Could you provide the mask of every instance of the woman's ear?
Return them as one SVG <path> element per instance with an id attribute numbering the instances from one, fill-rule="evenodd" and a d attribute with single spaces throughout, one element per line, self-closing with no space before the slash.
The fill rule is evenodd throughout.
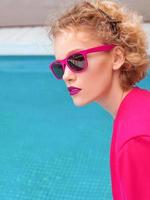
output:
<path id="1" fill-rule="evenodd" d="M 112 50 L 113 64 L 113 70 L 117 70 L 123 65 L 125 61 L 124 50 L 121 46 L 117 46 Z"/>

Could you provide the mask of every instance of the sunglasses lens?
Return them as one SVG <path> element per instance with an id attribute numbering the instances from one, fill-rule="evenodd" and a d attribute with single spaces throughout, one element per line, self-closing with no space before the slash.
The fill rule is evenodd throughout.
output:
<path id="1" fill-rule="evenodd" d="M 84 56 L 81 54 L 73 54 L 75 55 L 70 55 L 72 56 L 68 57 L 67 62 L 68 66 L 72 69 L 72 71 L 76 72 L 80 71 L 79 72 L 83 70 L 85 68 L 86 62 Z M 64 72 L 64 71 L 63 67 L 61 63 L 57 61 L 58 62 L 54 62 L 51 66 L 53 74 L 59 79 L 62 79 Z"/>
<path id="2" fill-rule="evenodd" d="M 60 79 L 63 77 L 64 72 L 62 64 L 58 62 L 54 63 L 52 66 L 52 70 L 55 76 Z"/>
<path id="3" fill-rule="evenodd" d="M 75 55 L 71 55 L 67 60 L 68 65 L 70 66 L 73 71 L 77 72 L 78 71 L 82 71 L 84 69 L 85 65 L 85 60 L 83 55 L 81 54 L 73 54 Z"/>

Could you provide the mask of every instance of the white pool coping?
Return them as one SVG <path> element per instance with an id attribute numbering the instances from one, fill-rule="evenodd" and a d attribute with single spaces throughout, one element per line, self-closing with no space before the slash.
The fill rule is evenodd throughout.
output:
<path id="1" fill-rule="evenodd" d="M 53 53 L 51 41 L 48 37 L 48 35 L 47 31 L 45 27 L 26 27 L 18 28 L 20 27 L 16 28 L 1 28 L 0 31 L 0 55 L 53 55 Z"/>
<path id="2" fill-rule="evenodd" d="M 46 28 L 47 27 L 23 27 L 21 28 L 17 27 L 19 28 L 0 28 L 0 55 L 39 55 L 43 56 L 52 55 L 54 54 L 51 40 L 48 37 L 48 32 Z M 146 23 L 142 25 L 144 26 L 144 28 L 148 35 L 148 39 L 149 47 L 148 52 L 150 56 L 150 23 Z"/>

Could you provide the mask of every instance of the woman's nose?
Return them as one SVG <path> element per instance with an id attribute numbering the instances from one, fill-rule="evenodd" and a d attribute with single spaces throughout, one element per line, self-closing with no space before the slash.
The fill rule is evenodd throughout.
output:
<path id="1" fill-rule="evenodd" d="M 70 81 L 74 79 L 75 79 L 75 73 L 70 70 L 70 69 L 66 64 L 64 72 L 62 79 L 66 82 Z"/>

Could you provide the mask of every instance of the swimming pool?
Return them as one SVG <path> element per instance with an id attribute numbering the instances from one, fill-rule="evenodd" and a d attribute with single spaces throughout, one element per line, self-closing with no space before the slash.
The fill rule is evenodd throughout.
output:
<path id="1" fill-rule="evenodd" d="M 53 57 L 43 56 L 0 56 L 0 63 L 0 129 L 0 199 L 5 200 L 85 200 L 109 200 L 112 198 L 111 189 L 109 163 L 109 148 L 110 148 L 112 125 L 113 121 L 109 113 L 94 103 L 81 107 L 75 107 L 63 81 L 58 81 L 50 74 L 48 66 Z M 150 89 L 150 76 L 149 76 L 136 85 Z"/>

